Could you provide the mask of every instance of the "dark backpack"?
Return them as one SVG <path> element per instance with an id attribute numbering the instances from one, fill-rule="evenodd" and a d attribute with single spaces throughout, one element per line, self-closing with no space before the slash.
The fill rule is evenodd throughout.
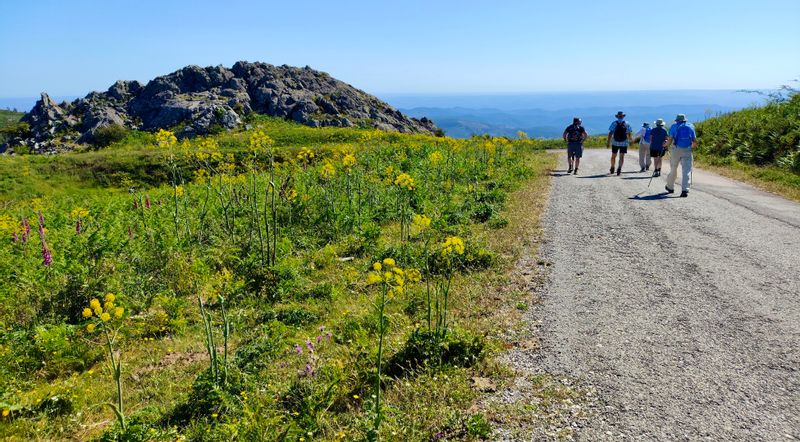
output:
<path id="1" fill-rule="evenodd" d="M 628 131 L 627 129 L 627 125 L 624 121 L 622 122 L 616 122 L 616 125 L 614 129 L 613 135 L 614 141 L 623 142 L 627 140 Z"/>
<path id="2" fill-rule="evenodd" d="M 582 135 L 584 131 L 583 126 L 578 126 L 572 125 L 567 128 L 567 138 L 568 142 L 582 142 Z"/>

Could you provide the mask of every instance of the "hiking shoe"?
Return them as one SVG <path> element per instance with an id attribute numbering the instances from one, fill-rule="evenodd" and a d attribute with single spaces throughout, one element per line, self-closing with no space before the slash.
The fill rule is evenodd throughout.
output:
<path id="1" fill-rule="evenodd" d="M 648 166 L 644 169 L 647 171 L 649 171 L 649 167 L 651 166 Z"/>
<path id="2" fill-rule="evenodd" d="M 610 169 L 610 170 L 609 174 L 613 174 L 614 172 L 614 168 L 613 165 Z"/>
<path id="3" fill-rule="evenodd" d="M 641 168 L 640 173 L 645 172 L 646 169 L 645 168 Z"/>
<path id="4" fill-rule="evenodd" d="M 575 167 L 573 174 L 573 175 L 577 175 L 578 171 L 577 167 L 576 169 Z"/>
<path id="5" fill-rule="evenodd" d="M 572 167 L 569 167 L 567 174 L 568 174 L 572 173 L 573 169 Z"/>
<path id="6" fill-rule="evenodd" d="M 688 191 L 685 191 L 685 190 L 681 192 L 680 197 L 684 198 L 687 197 L 688 197 Z"/>
<path id="7" fill-rule="evenodd" d="M 619 176 L 621 173 L 621 168 L 618 168 L 616 171 L 616 175 Z"/>
<path id="8" fill-rule="evenodd" d="M 670 189 L 668 186 L 665 186 L 665 189 L 668 194 L 670 194 L 674 193 L 674 189 Z"/>

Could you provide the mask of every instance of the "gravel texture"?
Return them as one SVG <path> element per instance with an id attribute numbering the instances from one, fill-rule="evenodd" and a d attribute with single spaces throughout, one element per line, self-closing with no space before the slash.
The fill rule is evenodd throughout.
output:
<path id="1" fill-rule="evenodd" d="M 549 373 L 597 394 L 597 400 L 581 421 L 565 424 L 574 428 L 572 436 L 580 440 L 689 440 L 770 441 L 800 440 L 800 205 L 703 171 L 695 171 L 689 198 L 663 194 L 664 180 L 670 165 L 664 165 L 664 178 L 655 178 L 648 189 L 649 172 L 639 174 L 635 155 L 627 155 L 627 170 L 621 177 L 607 175 L 609 150 L 587 150 L 578 175 L 566 175 L 564 170 L 554 172 L 551 197 L 544 219 L 544 239 L 539 260 L 549 263 L 539 305 L 526 313 L 531 329 L 541 341 L 540 349 L 510 351 L 505 359 L 521 374 Z M 525 391 L 509 391 L 502 395 L 525 395 Z M 529 439 L 548 438 L 531 431 Z M 503 429 L 495 436 L 508 439 Z"/>

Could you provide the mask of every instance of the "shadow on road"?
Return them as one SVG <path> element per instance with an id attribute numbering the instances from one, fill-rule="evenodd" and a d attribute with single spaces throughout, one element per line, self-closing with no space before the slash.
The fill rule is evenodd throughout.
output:
<path id="1" fill-rule="evenodd" d="M 650 179 L 649 175 L 644 177 L 627 177 L 621 178 L 624 180 L 635 180 Z"/>
<path id="2" fill-rule="evenodd" d="M 644 196 L 641 196 L 638 194 L 628 198 L 632 200 L 638 200 L 647 201 L 658 200 L 670 198 L 678 198 L 678 196 L 669 196 L 669 194 L 663 191 L 662 193 Z"/>
<path id="3" fill-rule="evenodd" d="M 586 179 L 587 178 L 591 179 L 598 178 L 610 177 L 610 175 L 606 174 L 597 174 L 599 175 L 582 176 L 578 176 L 578 178 Z"/>

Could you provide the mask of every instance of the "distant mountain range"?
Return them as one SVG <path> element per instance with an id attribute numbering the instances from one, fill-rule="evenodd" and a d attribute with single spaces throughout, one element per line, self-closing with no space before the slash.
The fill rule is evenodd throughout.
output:
<path id="1" fill-rule="evenodd" d="M 591 92 L 479 95 L 382 95 L 385 100 L 410 116 L 426 116 L 431 119 L 450 136 L 463 138 L 475 134 L 489 134 L 495 136 L 515 136 L 520 129 L 532 137 L 559 137 L 575 116 L 581 117 L 589 134 L 605 134 L 617 111 L 622 110 L 627 114 L 627 120 L 633 127 L 640 127 L 644 121 L 652 122 L 659 117 L 671 122 L 679 112 L 685 114 L 692 121 L 699 121 L 720 114 L 759 104 L 762 100 L 759 96 L 735 91 L 628 91 L 624 92 Z"/>

